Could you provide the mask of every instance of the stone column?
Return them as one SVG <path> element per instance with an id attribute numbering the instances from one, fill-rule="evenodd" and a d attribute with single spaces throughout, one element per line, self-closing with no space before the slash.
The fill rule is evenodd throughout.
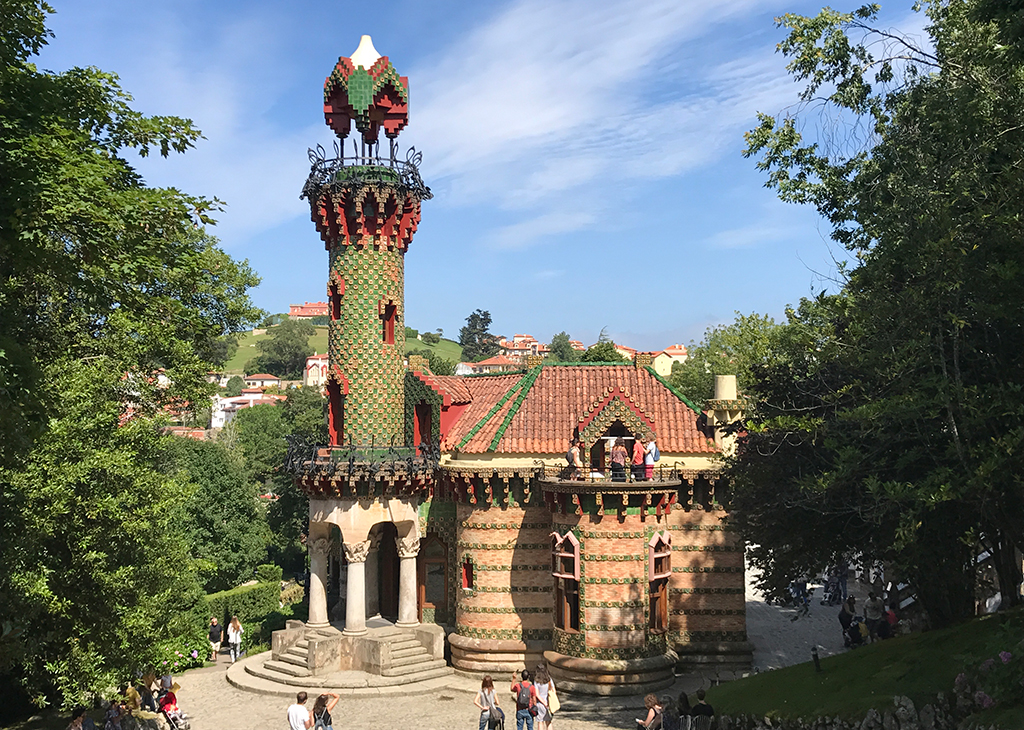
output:
<path id="1" fill-rule="evenodd" d="M 416 557 L 419 551 L 420 539 L 415 535 L 396 538 L 397 548 L 400 562 L 399 600 L 397 627 L 408 628 L 418 626 L 416 563 Z"/>
<path id="2" fill-rule="evenodd" d="M 380 613 L 379 576 L 380 565 L 378 549 L 383 535 L 378 532 L 370 536 L 370 546 L 365 568 L 366 602 L 366 614 L 369 618 Z"/>
<path id="3" fill-rule="evenodd" d="M 370 540 L 360 542 L 343 544 L 348 565 L 345 627 L 342 633 L 352 636 L 364 635 L 367 631 L 366 627 L 365 598 L 365 562 L 369 551 Z"/>
<path id="4" fill-rule="evenodd" d="M 307 547 L 310 558 L 310 581 L 309 612 L 307 626 L 314 628 L 325 628 L 329 626 L 326 586 L 328 562 L 331 546 L 330 534 L 323 535 L 325 526 L 329 531 L 330 525 L 323 526 L 311 525 L 310 530 L 310 537 L 307 541 Z M 314 538 L 313 535 L 318 533 L 321 535 Z"/>

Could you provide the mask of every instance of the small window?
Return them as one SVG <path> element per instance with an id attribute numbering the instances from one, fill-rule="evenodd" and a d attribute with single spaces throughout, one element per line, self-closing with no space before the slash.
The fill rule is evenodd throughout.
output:
<path id="1" fill-rule="evenodd" d="M 580 566 L 580 547 L 579 542 L 572 532 L 568 532 L 564 537 L 552 532 L 552 574 L 555 579 L 555 626 L 564 630 L 579 631 L 580 621 L 579 590 Z"/>
<path id="2" fill-rule="evenodd" d="M 397 305 L 393 304 L 388 304 L 384 306 L 383 319 L 383 330 L 382 335 L 384 344 L 395 344 L 395 324 L 397 312 Z"/>
<path id="3" fill-rule="evenodd" d="M 668 531 L 653 534 L 648 544 L 649 588 L 649 628 L 651 632 L 659 633 L 668 630 L 668 582 L 671 575 L 671 538 Z"/>
<path id="4" fill-rule="evenodd" d="M 468 590 L 472 590 L 474 586 L 474 567 L 472 562 L 468 556 L 467 556 L 461 566 L 462 584 L 462 588 Z"/>
<path id="5" fill-rule="evenodd" d="M 330 318 L 333 322 L 341 319 L 341 293 L 338 286 L 335 284 L 331 284 L 329 288 L 329 296 Z"/>

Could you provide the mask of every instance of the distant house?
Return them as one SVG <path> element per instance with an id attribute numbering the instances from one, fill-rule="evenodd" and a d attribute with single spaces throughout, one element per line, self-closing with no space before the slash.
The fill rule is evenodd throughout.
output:
<path id="1" fill-rule="evenodd" d="M 624 345 L 614 344 L 615 350 L 627 360 L 633 361 L 638 351 L 635 349 Z"/>
<path id="2" fill-rule="evenodd" d="M 290 305 L 289 315 L 289 319 L 308 319 L 320 316 L 327 316 L 329 311 L 327 302 L 306 302 L 302 305 L 294 304 Z"/>
<path id="3" fill-rule="evenodd" d="M 280 386 L 282 380 L 270 374 L 261 373 L 247 376 L 243 379 L 248 388 L 263 388 L 273 386 Z"/>
<path id="4" fill-rule="evenodd" d="M 307 358 L 302 379 L 303 386 L 310 387 L 322 387 L 326 385 L 327 379 L 329 357 L 327 353 L 322 354 L 315 354 Z"/>
<path id="5" fill-rule="evenodd" d="M 228 397 L 214 396 L 212 400 L 211 419 L 211 429 L 217 429 L 222 428 L 233 420 L 238 411 L 257 405 L 273 405 L 288 398 L 287 396 L 278 394 L 264 394 L 261 388 L 244 388 L 240 396 L 234 397 Z"/>
<path id="6" fill-rule="evenodd" d="M 518 363 L 524 363 L 527 356 L 547 356 L 549 349 L 546 344 L 538 342 L 533 336 L 525 334 L 515 334 L 512 340 L 499 339 L 498 343 L 500 350 L 500 354 Z"/>
<path id="7" fill-rule="evenodd" d="M 456 375 L 480 374 L 512 371 L 520 368 L 521 364 L 510 359 L 501 354 L 482 361 L 474 363 L 459 363 L 456 369 Z"/>
<path id="8" fill-rule="evenodd" d="M 652 365 L 658 374 L 664 377 L 670 376 L 673 363 L 677 362 L 684 363 L 688 356 L 688 352 L 686 347 L 680 344 L 676 344 L 666 348 L 662 352 L 652 353 Z"/>
<path id="9" fill-rule="evenodd" d="M 572 348 L 577 351 L 585 351 L 587 348 L 583 345 L 582 341 L 576 340 L 569 340 L 569 343 Z"/>

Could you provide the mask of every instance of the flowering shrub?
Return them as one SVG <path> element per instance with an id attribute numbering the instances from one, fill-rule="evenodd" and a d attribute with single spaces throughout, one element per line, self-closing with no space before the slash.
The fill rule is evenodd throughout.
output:
<path id="1" fill-rule="evenodd" d="M 959 708 L 968 712 L 985 710 L 997 705 L 1008 706 L 1024 703 L 1024 652 L 1019 645 L 1015 652 L 1007 650 L 1002 651 L 994 658 L 987 658 L 979 664 L 975 670 L 961 673 L 956 677 L 953 690 Z"/>
<path id="2" fill-rule="evenodd" d="M 190 668 L 203 666 L 205 660 L 209 655 L 209 646 L 204 636 L 191 635 L 166 641 L 157 646 L 158 659 L 156 669 L 158 674 L 165 673 L 178 674 Z"/>

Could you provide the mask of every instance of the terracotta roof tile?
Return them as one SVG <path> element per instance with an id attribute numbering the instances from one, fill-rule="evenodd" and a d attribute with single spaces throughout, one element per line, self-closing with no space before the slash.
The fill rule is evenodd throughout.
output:
<path id="1" fill-rule="evenodd" d="M 647 368 L 638 369 L 631 365 L 615 366 L 545 366 L 535 372 L 490 378 L 465 378 L 474 400 L 447 434 L 445 448 L 471 453 L 562 453 L 567 447 L 567 442 L 580 418 L 590 419 L 612 400 L 618 399 L 651 426 L 658 436 L 659 448 L 666 453 L 707 453 L 717 450 L 696 427 L 697 413 L 667 387 Z"/>
<path id="2" fill-rule="evenodd" d="M 473 400 L 471 391 L 467 385 L 467 378 L 452 376 L 438 376 L 428 372 L 413 370 L 412 374 L 422 382 L 443 397 L 446 405 L 457 404 L 468 404 Z"/>

